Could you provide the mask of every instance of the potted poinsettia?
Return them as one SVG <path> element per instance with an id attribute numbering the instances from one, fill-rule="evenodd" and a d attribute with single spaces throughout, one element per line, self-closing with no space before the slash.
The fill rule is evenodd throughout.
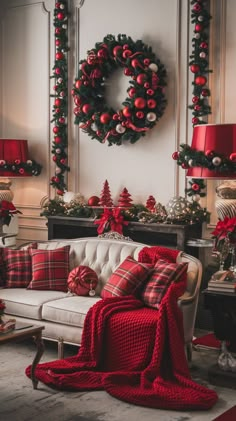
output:
<path id="1" fill-rule="evenodd" d="M 9 225 L 14 214 L 21 214 L 21 212 L 15 208 L 14 204 L 11 202 L 4 200 L 0 202 L 0 221 L 2 224 L 3 225 Z"/>

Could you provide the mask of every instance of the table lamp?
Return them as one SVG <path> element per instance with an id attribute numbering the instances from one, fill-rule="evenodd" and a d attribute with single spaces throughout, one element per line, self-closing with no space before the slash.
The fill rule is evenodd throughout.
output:
<path id="1" fill-rule="evenodd" d="M 17 139 L 5 139 L 1 138 L 0 141 L 0 202 L 3 200 L 12 201 L 13 197 L 13 192 L 10 190 L 11 182 L 10 178 L 36 176 L 40 174 L 42 166 L 33 160 L 29 159 L 28 148 L 28 144 L 27 140 Z"/>

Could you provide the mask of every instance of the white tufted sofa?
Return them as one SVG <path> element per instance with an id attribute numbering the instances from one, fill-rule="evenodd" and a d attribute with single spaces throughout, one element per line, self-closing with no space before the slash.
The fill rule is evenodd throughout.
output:
<path id="1" fill-rule="evenodd" d="M 44 242 L 38 242 L 38 249 L 55 249 L 66 245 L 70 245 L 70 269 L 80 265 L 86 265 L 95 270 L 99 278 L 99 282 L 94 297 L 83 297 L 56 291 L 48 291 L 30 290 L 19 288 L 1 289 L 0 294 L 1 298 L 5 301 L 7 314 L 19 321 L 21 321 L 31 324 L 44 326 L 43 335 L 44 339 L 46 339 L 58 342 L 58 354 L 59 358 L 63 358 L 63 343 L 79 345 L 81 341 L 82 331 L 85 317 L 90 307 L 100 299 L 100 293 L 102 288 L 112 273 L 121 262 L 129 255 L 137 259 L 139 251 L 147 245 L 126 240 L 119 240 L 112 238 L 104 238 L 93 237 L 87 238 L 64 240 L 52 240 Z M 191 359 L 191 344 L 196 314 L 201 279 L 202 275 L 202 266 L 199 260 L 192 256 L 182 253 L 178 257 L 178 262 L 185 261 L 189 262 L 188 271 L 188 282 L 187 289 L 184 295 L 180 298 L 179 302 L 184 314 L 184 324 L 185 340 L 188 358 Z"/>

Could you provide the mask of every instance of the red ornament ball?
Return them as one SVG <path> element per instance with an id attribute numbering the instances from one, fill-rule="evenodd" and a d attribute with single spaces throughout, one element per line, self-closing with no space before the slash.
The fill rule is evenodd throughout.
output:
<path id="1" fill-rule="evenodd" d="M 57 137 L 54 138 L 54 141 L 56 144 L 60 144 L 62 140 L 62 138 L 57 136 Z"/>
<path id="2" fill-rule="evenodd" d="M 106 113 L 103 113 L 100 117 L 100 122 L 103 124 L 108 124 L 111 118 L 110 114 Z"/>
<path id="3" fill-rule="evenodd" d="M 141 109 L 145 108 L 146 104 L 146 100 L 144 98 L 140 97 L 139 97 L 135 99 L 134 103 L 135 107 Z"/>
<path id="4" fill-rule="evenodd" d="M 192 73 L 198 73 L 200 70 L 200 66 L 196 64 L 194 64 L 190 66 L 190 69 Z"/>
<path id="5" fill-rule="evenodd" d="M 201 24 L 196 24 L 195 27 L 195 31 L 197 32 L 201 32 L 203 29 L 203 25 Z"/>
<path id="6" fill-rule="evenodd" d="M 187 164 L 183 163 L 182 162 L 181 167 L 184 169 L 188 169 L 189 167 Z"/>
<path id="7" fill-rule="evenodd" d="M 75 83 L 75 88 L 78 89 L 81 87 L 82 83 L 82 81 L 81 80 L 77 80 Z"/>
<path id="8" fill-rule="evenodd" d="M 54 104 L 56 107 L 60 107 L 61 103 L 61 99 L 57 98 L 56 100 L 55 98 Z"/>
<path id="9" fill-rule="evenodd" d="M 62 20 L 60 21 L 64 20 L 65 16 L 64 13 L 60 12 L 57 14 L 57 16 L 58 20 Z"/>
<path id="10" fill-rule="evenodd" d="M 125 106 L 122 112 L 125 117 L 130 117 L 132 114 L 130 109 L 127 105 L 126 108 Z"/>
<path id="11" fill-rule="evenodd" d="M 55 56 L 56 60 L 62 60 L 64 58 L 64 54 L 61 52 L 57 52 Z"/>
<path id="12" fill-rule="evenodd" d="M 136 116 L 139 120 L 140 119 L 144 118 L 144 113 L 142 111 L 138 111 L 136 114 Z"/>
<path id="13" fill-rule="evenodd" d="M 128 68 L 125 68 L 124 71 L 125 76 L 130 76 L 134 73 Z"/>
<path id="14" fill-rule="evenodd" d="M 88 200 L 88 206 L 97 206 L 99 205 L 99 201 L 100 201 L 99 197 L 95 196 L 91 196 Z"/>
<path id="15" fill-rule="evenodd" d="M 155 94 L 153 93 L 155 93 L 153 89 L 148 89 L 147 91 L 147 95 L 151 96 Z"/>
<path id="16" fill-rule="evenodd" d="M 172 158 L 175 160 L 178 160 L 179 156 L 179 152 L 177 151 L 176 151 L 172 154 Z"/>
<path id="17" fill-rule="evenodd" d="M 194 104 L 198 103 L 198 102 L 200 98 L 198 96 L 194 96 L 192 99 L 192 101 Z"/>
<path id="18" fill-rule="evenodd" d="M 204 76 L 197 76 L 195 79 L 196 86 L 197 85 L 202 86 L 206 84 L 207 80 L 208 79 Z"/>
<path id="19" fill-rule="evenodd" d="M 138 59 L 133 59 L 131 62 L 131 66 L 135 68 L 140 67 L 140 63 Z"/>
<path id="20" fill-rule="evenodd" d="M 57 194 L 60 196 L 62 196 L 64 193 L 64 191 L 62 190 L 57 190 Z"/>
<path id="21" fill-rule="evenodd" d="M 200 48 L 205 49 L 209 48 L 208 47 L 208 44 L 206 42 L 202 42 L 200 45 Z"/>
<path id="22" fill-rule="evenodd" d="M 153 99 L 149 99 L 147 102 L 148 108 L 153 109 L 156 107 L 156 101 Z"/>
<path id="23" fill-rule="evenodd" d="M 61 31 L 61 28 L 57 27 L 56 29 L 55 27 L 55 33 L 56 35 L 60 35 Z"/>
<path id="24" fill-rule="evenodd" d="M 236 153 L 232 153 L 229 158 L 231 161 L 236 162 Z"/>
<path id="25" fill-rule="evenodd" d="M 214 151 L 212 150 L 206 150 L 206 156 L 208 157 L 212 157 L 214 155 Z"/>
<path id="26" fill-rule="evenodd" d="M 192 186 L 192 190 L 195 191 L 199 191 L 200 190 L 200 186 L 196 183 L 193 183 Z"/>
<path id="27" fill-rule="evenodd" d="M 195 124 L 196 124 L 200 121 L 199 120 L 197 117 L 193 117 L 192 119 L 192 123 Z"/>
<path id="28" fill-rule="evenodd" d="M 89 104 L 84 104 L 82 108 L 82 111 L 86 114 L 88 114 L 91 109 L 91 105 Z"/>
<path id="29" fill-rule="evenodd" d="M 79 107 L 75 107 L 74 109 L 74 113 L 77 117 L 81 112 L 81 108 Z"/>
<path id="30" fill-rule="evenodd" d="M 56 126 L 53 128 L 53 131 L 56 135 L 59 131 L 59 128 L 60 127 Z"/>
<path id="31" fill-rule="evenodd" d="M 143 85 L 147 78 L 147 75 L 143 73 L 142 73 L 138 75 L 136 79 L 137 83 L 141 85 Z"/>
<path id="32" fill-rule="evenodd" d="M 136 93 L 136 89 L 134 88 L 130 88 L 128 92 L 128 94 L 131 98 L 135 96 Z"/>
<path id="33" fill-rule="evenodd" d="M 76 96 L 74 98 L 74 102 L 77 106 L 81 105 L 81 101 L 82 102 L 80 97 Z"/>
<path id="34" fill-rule="evenodd" d="M 209 95 L 209 90 L 208 89 L 204 89 L 201 91 L 201 95 L 204 97 L 210 96 Z"/>

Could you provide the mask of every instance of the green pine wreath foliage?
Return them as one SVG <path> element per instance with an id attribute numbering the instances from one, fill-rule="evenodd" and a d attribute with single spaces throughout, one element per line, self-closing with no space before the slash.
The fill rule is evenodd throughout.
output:
<path id="1" fill-rule="evenodd" d="M 151 47 L 144 44 L 141 40 L 135 41 L 130 37 L 120 33 L 117 38 L 109 33 L 101 42 L 97 42 L 94 47 L 87 54 L 87 58 L 80 61 L 78 76 L 73 85 L 72 93 L 75 105 L 74 110 L 76 124 L 93 139 L 109 145 L 119 145 L 128 141 L 135 144 L 149 129 L 153 128 L 163 114 L 166 104 L 164 89 L 166 85 L 166 71 L 163 65 L 153 52 Z M 122 103 L 123 109 L 116 111 L 105 102 L 105 89 L 106 81 L 113 72 L 119 68 L 124 69 L 124 74 L 130 78 L 127 98 Z"/>

